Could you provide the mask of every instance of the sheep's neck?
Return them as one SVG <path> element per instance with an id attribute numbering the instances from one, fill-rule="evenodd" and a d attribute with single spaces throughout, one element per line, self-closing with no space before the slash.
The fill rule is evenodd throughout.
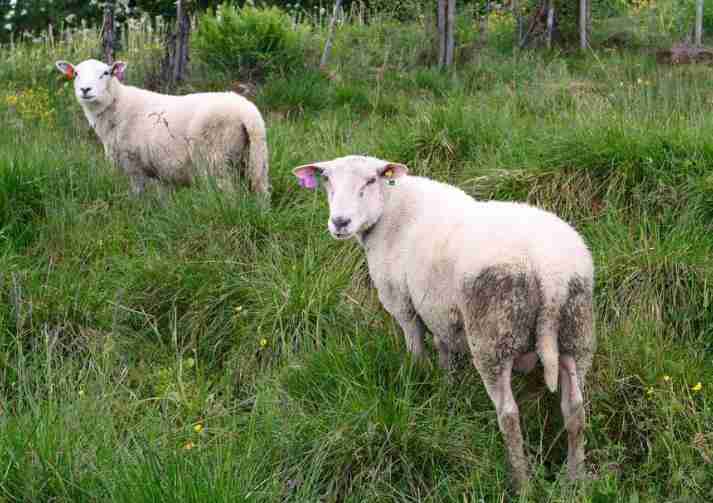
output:
<path id="1" fill-rule="evenodd" d="M 371 253 L 381 253 L 386 249 L 391 249 L 399 240 L 400 231 L 405 223 L 405 215 L 408 213 L 402 210 L 407 205 L 404 199 L 406 195 L 404 192 L 398 194 L 394 191 L 387 194 L 384 201 L 384 207 L 382 216 L 368 229 L 356 235 L 358 240 L 367 253 L 367 260 Z"/>
<path id="2" fill-rule="evenodd" d="M 85 106 L 82 107 L 86 117 L 91 126 L 101 138 L 104 138 L 115 126 L 114 122 L 106 119 L 112 116 L 117 107 L 117 102 L 120 96 L 121 88 L 117 87 L 114 91 L 111 102 L 102 108 L 96 108 Z"/>
<path id="3" fill-rule="evenodd" d="M 107 119 L 115 114 L 112 113 L 116 110 L 117 99 L 115 96 L 111 103 L 98 112 L 93 114 L 94 122 L 90 121 L 92 127 L 101 138 L 105 138 L 116 126 L 115 122 Z"/>

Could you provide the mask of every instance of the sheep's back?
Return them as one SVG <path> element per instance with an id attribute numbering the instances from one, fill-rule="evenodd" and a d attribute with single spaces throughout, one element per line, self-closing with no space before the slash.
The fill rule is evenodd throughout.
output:
<path id="1" fill-rule="evenodd" d="M 580 235 L 570 226 L 554 214 L 522 203 L 500 202 L 478 202 L 456 187 L 417 177 L 409 177 L 407 188 L 413 195 L 405 237 L 404 247 L 408 250 L 409 276 L 424 277 L 422 285 L 446 284 L 462 284 L 464 278 L 471 277 L 494 265 L 510 266 L 536 274 L 547 289 L 564 291 L 573 275 L 592 279 L 593 271 L 591 255 Z M 444 286 L 441 295 L 446 295 Z"/>

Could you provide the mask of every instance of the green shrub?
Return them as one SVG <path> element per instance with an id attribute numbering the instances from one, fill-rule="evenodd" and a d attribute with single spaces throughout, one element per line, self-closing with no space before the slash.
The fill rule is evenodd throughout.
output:
<path id="1" fill-rule="evenodd" d="M 200 18 L 196 34 L 194 46 L 199 56 L 207 63 L 229 72 L 236 72 L 243 78 L 261 78 L 272 72 L 290 73 L 304 66 L 303 38 L 301 32 L 291 26 L 291 20 L 285 12 L 276 7 L 262 8 L 246 5 L 242 8 L 236 7 L 226 2 L 220 5 L 215 12 L 208 12 Z"/>
<path id="2" fill-rule="evenodd" d="M 319 71 L 313 69 L 304 71 L 301 75 L 295 75 L 288 79 L 273 79 L 266 83 L 257 99 L 258 106 L 284 111 L 296 113 L 300 115 L 306 112 L 313 112 L 323 110 L 331 106 L 334 101 L 334 89 L 327 78 Z"/>

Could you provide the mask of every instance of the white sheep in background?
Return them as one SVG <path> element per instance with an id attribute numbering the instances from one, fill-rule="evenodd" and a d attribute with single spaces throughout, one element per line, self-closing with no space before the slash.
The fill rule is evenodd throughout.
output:
<path id="1" fill-rule="evenodd" d="M 529 372 L 539 359 L 543 363 L 545 382 L 552 392 L 561 384 L 561 407 L 568 433 L 568 475 L 574 479 L 583 471 L 585 418 L 583 386 L 595 349 L 592 300 L 593 266 L 590 252 L 576 230 L 553 214 L 524 204 L 500 202 L 479 202 L 452 186 L 420 177 L 407 176 L 407 167 L 370 157 L 350 156 L 297 167 L 294 172 L 303 187 L 316 188 L 322 180 L 330 207 L 329 230 L 336 239 L 356 237 L 366 252 L 369 271 L 382 303 L 403 329 L 408 349 L 419 358 L 423 355 L 425 329 L 433 334 L 441 365 L 450 369 L 450 353 L 468 349 L 497 412 L 498 422 L 508 451 L 516 489 L 527 483 L 529 470 L 524 452 L 517 405 L 511 390 L 511 370 Z"/>
<path id="2" fill-rule="evenodd" d="M 254 104 L 241 96 L 230 92 L 197 93 L 180 96 L 165 95 L 122 84 L 125 62 L 116 62 L 110 66 L 91 58 L 76 66 L 64 61 L 55 62 L 58 70 L 74 81 L 75 94 L 91 126 L 102 141 L 107 157 L 117 163 L 130 179 L 133 193 L 141 193 L 149 180 L 159 180 L 174 185 L 189 185 L 198 174 L 216 177 L 219 187 L 232 186 L 228 163 L 241 161 L 243 156 L 247 157 L 247 174 L 253 191 L 269 197 L 268 160 L 265 125 L 262 116 Z"/>

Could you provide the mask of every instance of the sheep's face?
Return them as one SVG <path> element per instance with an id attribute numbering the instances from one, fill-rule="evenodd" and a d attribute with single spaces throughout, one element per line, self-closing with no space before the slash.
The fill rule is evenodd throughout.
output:
<path id="1" fill-rule="evenodd" d="M 65 61 L 56 61 L 56 68 L 69 78 L 73 80 L 76 98 L 84 106 L 101 108 L 110 104 L 113 98 L 111 92 L 113 77 L 122 80 L 126 64 L 119 61 L 110 66 L 97 60 L 89 59 L 75 66 Z"/>
<path id="2" fill-rule="evenodd" d="M 328 229 L 335 239 L 348 239 L 371 228 L 381 218 L 384 208 L 384 192 L 399 177 L 409 172 L 405 166 L 370 157 L 356 156 L 348 156 L 333 160 L 300 166 L 293 171 L 301 186 L 314 190 L 321 182 L 327 195 L 330 211 Z"/>

